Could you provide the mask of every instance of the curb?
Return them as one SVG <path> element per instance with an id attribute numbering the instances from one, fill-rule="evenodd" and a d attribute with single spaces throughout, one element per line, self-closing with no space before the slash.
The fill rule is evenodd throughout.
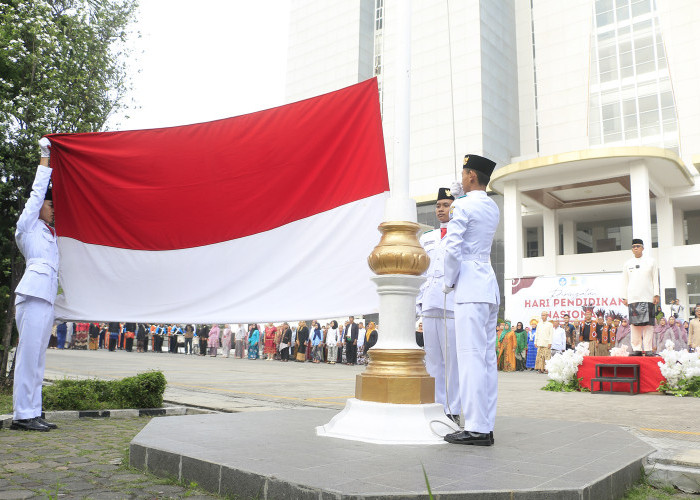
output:
<path id="1" fill-rule="evenodd" d="M 48 411 L 42 413 L 42 417 L 48 420 L 72 420 L 84 418 L 132 418 L 146 416 L 175 416 L 214 413 L 219 413 L 202 409 L 183 406 L 172 406 L 174 407 L 137 409 L 92 410 L 80 411 Z M 13 418 L 11 414 L 0 415 L 0 429 L 10 428 Z"/>

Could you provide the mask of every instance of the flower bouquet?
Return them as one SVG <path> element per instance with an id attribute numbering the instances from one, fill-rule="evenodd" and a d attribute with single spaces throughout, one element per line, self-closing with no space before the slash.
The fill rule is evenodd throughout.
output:
<path id="1" fill-rule="evenodd" d="M 551 359 L 546 361 L 545 366 L 548 372 L 550 380 L 543 390 L 572 392 L 573 391 L 587 391 L 587 389 L 581 386 L 580 379 L 576 377 L 578 371 L 578 367 L 583 363 L 583 357 L 589 355 L 588 342 L 582 342 L 576 346 L 576 350 L 568 349 L 563 353 L 557 353 Z"/>
<path id="2" fill-rule="evenodd" d="M 670 339 L 665 342 L 665 349 L 659 353 L 665 362 L 658 362 L 661 373 L 667 381 L 661 383 L 658 390 L 677 396 L 689 396 L 700 397 L 700 353 L 697 352 L 691 353 L 687 350 L 678 351 L 674 350 L 674 342 Z"/>
<path id="3" fill-rule="evenodd" d="M 610 356 L 618 356 L 625 357 L 630 355 L 628 346 L 624 345 L 621 347 L 616 347 L 611 349 L 610 352 Z"/>

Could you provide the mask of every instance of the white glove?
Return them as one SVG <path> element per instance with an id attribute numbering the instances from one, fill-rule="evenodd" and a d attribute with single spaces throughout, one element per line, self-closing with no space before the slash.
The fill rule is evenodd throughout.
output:
<path id="1" fill-rule="evenodd" d="M 43 137 L 38 141 L 41 151 L 41 157 L 50 157 L 50 150 L 51 144 L 49 139 L 45 137 Z"/>
<path id="2" fill-rule="evenodd" d="M 445 284 L 444 286 L 443 284 L 443 292 L 444 294 L 448 294 L 454 291 L 454 287 L 451 287 Z"/>
<path id="3" fill-rule="evenodd" d="M 456 198 L 463 195 L 464 193 L 463 191 L 461 182 L 459 180 L 455 180 L 451 185 L 450 189 L 451 191 L 452 196 Z"/>
<path id="4" fill-rule="evenodd" d="M 417 318 L 421 316 L 422 314 L 422 310 L 421 305 L 417 304 L 416 307 L 416 316 Z"/>

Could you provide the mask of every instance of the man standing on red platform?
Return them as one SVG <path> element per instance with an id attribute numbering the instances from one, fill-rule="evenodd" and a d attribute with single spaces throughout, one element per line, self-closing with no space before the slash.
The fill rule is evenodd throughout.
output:
<path id="1" fill-rule="evenodd" d="M 634 257 L 628 260 L 623 267 L 622 293 L 623 303 L 629 307 L 629 321 L 631 328 L 631 342 L 633 351 L 632 355 L 652 355 L 654 315 L 655 305 L 659 303 L 659 286 L 658 271 L 656 263 L 652 258 L 643 256 L 644 245 L 642 239 L 632 239 L 632 250 Z"/>

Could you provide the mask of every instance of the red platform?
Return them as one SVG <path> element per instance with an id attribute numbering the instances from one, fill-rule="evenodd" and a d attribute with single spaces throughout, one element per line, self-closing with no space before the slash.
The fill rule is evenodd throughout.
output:
<path id="1" fill-rule="evenodd" d="M 579 366 L 577 377 L 582 378 L 581 385 L 587 389 L 591 389 L 591 379 L 595 377 L 595 368 L 596 364 L 636 364 L 640 366 L 639 371 L 640 378 L 639 393 L 656 392 L 659 386 L 665 379 L 661 373 L 658 362 L 663 362 L 663 358 L 659 357 L 644 357 L 630 356 L 626 357 L 600 356 L 585 356 L 582 365 Z M 613 383 L 612 391 L 629 392 L 629 383 Z M 608 384 L 605 384 L 605 390 L 608 390 Z"/>

